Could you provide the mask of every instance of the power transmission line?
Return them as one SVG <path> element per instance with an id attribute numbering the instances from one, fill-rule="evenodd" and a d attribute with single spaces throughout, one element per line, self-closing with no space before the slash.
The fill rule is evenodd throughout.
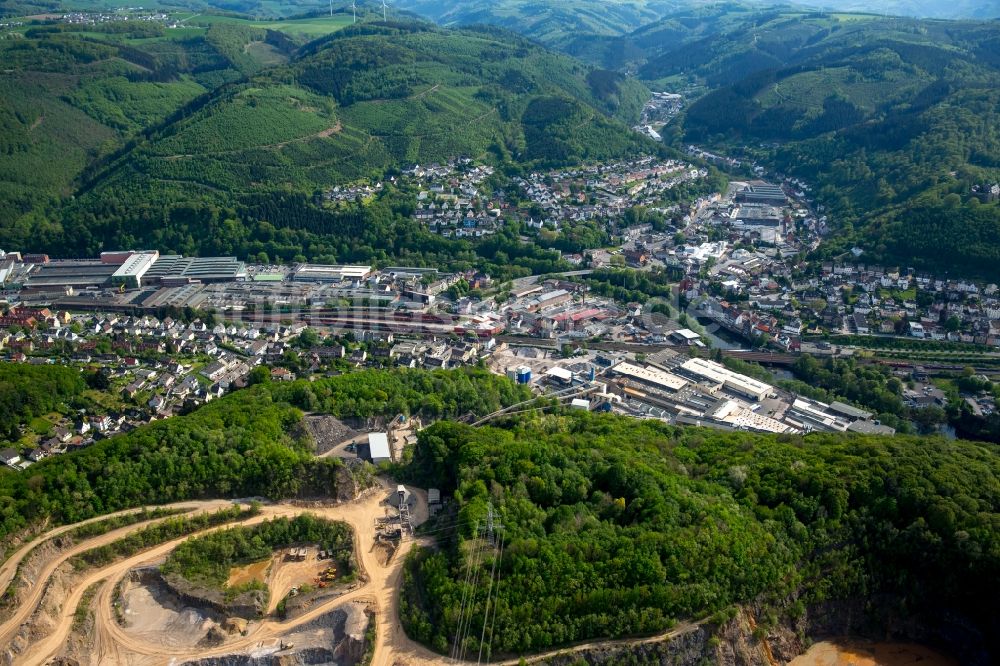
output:
<path id="1" fill-rule="evenodd" d="M 494 557 L 490 576 L 490 585 L 488 590 L 486 606 L 481 635 L 477 660 L 477 665 L 481 664 L 487 626 L 489 619 L 491 604 L 495 608 L 497 602 L 499 597 L 499 582 L 498 577 L 499 571 L 498 567 L 499 561 L 502 557 L 504 534 L 500 535 L 500 544 L 497 550 L 497 556 Z M 496 583 L 497 595 L 497 601 L 492 601 L 495 575 L 497 578 Z M 490 639 L 492 644 L 492 627 Z M 489 650 L 486 655 L 489 657 Z"/>
<path id="2" fill-rule="evenodd" d="M 475 595 L 478 588 L 480 571 L 480 565 L 484 550 L 480 544 L 476 552 L 475 569 L 472 580 L 469 604 L 465 614 L 465 624 L 461 631 L 460 640 L 458 647 L 459 660 L 465 662 L 466 644 L 472 623 L 472 613 L 475 602 Z M 477 542 L 479 541 L 477 536 Z"/>
<path id="3" fill-rule="evenodd" d="M 493 654 L 492 649 L 497 611 L 499 600 L 499 580 L 502 570 L 502 561 L 505 538 L 505 534 L 501 534 L 501 539 L 499 553 L 499 561 L 497 571 L 497 594 L 493 610 L 493 617 L 490 626 L 490 633 L 489 644 L 487 650 L 487 664 L 489 664 Z"/>
<path id="4" fill-rule="evenodd" d="M 460 633 L 465 610 L 466 603 L 469 592 L 469 582 L 471 581 L 472 567 L 471 556 L 469 566 L 466 570 L 466 575 L 463 584 L 463 592 L 456 632 L 455 641 L 452 647 L 451 653 L 452 659 L 457 659 Z M 476 529 L 478 534 L 478 522 L 477 520 Z"/>

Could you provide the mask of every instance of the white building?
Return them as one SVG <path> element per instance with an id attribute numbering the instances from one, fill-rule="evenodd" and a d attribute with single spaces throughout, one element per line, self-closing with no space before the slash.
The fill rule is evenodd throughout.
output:
<path id="1" fill-rule="evenodd" d="M 381 432 L 376 433 L 369 433 L 368 438 L 369 448 L 371 463 L 376 464 L 383 462 L 387 462 L 391 460 L 391 455 L 388 440 L 387 433 Z"/>
<path id="2" fill-rule="evenodd" d="M 691 375 L 718 385 L 741 395 L 757 401 L 763 400 L 773 391 L 773 387 L 765 383 L 750 377 L 732 371 L 720 364 L 699 358 L 692 358 L 682 364 L 681 369 Z"/>

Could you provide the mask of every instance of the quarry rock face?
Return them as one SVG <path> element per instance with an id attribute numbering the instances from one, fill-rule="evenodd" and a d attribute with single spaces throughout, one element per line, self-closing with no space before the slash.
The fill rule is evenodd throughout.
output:
<path id="1" fill-rule="evenodd" d="M 361 660 L 365 652 L 365 634 L 368 628 L 369 618 L 363 606 L 356 604 L 348 604 L 343 608 L 334 610 L 294 630 L 281 638 L 281 643 L 294 646 L 288 649 L 268 651 L 258 649 L 251 653 L 238 653 L 186 662 L 186 666 L 356 666 Z"/>

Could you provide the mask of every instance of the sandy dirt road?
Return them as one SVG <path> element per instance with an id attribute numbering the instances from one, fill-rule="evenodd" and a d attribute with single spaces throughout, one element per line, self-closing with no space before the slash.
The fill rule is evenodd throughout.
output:
<path id="1" fill-rule="evenodd" d="M 22 623 L 28 619 L 35 610 L 45 591 L 45 583 L 60 565 L 74 556 L 98 546 L 105 545 L 152 524 L 167 520 L 170 516 L 127 526 L 110 531 L 96 538 L 79 542 L 72 547 L 61 552 L 58 557 L 47 562 L 40 571 L 34 584 L 30 586 L 29 594 L 14 611 L 0 626 L 0 645 L 8 645 L 19 630 Z M 231 502 L 221 501 L 190 502 L 176 505 L 170 508 L 187 508 L 195 513 L 210 512 L 231 505 Z M 13 557 L 3 565 L 12 567 L 10 573 L 11 579 L 16 571 L 17 565 L 30 550 L 35 542 L 31 543 L 28 551 L 20 552 L 16 562 Z M 51 531 L 36 541 L 40 543 L 83 523 L 73 525 Z"/>
<path id="2" fill-rule="evenodd" d="M 216 647 L 169 647 L 125 630 L 116 622 L 113 601 L 116 585 L 134 568 L 159 563 L 180 543 L 196 536 L 225 528 L 231 525 L 218 526 L 165 543 L 103 568 L 88 571 L 78 580 L 62 603 L 53 630 L 12 660 L 14 664 L 43 665 L 61 652 L 71 632 L 75 612 L 86 590 L 93 585 L 100 584 L 93 603 L 95 617 L 91 663 L 102 665 L 125 664 L 137 666 L 172 665 L 200 658 L 241 653 L 277 645 L 282 636 L 345 604 L 364 603 L 374 608 L 377 620 L 373 666 L 429 666 L 452 662 L 409 639 L 399 623 L 400 593 L 404 561 L 408 552 L 417 545 L 432 545 L 432 540 L 426 537 L 405 539 L 387 565 L 380 564 L 375 547 L 375 521 L 387 514 L 386 498 L 395 487 L 384 480 L 380 488 L 354 501 L 330 507 L 277 504 L 262 506 L 261 514 L 238 524 L 251 525 L 276 517 L 291 517 L 305 513 L 345 522 L 353 528 L 358 565 L 364 582 L 341 596 L 323 601 L 297 617 L 283 621 L 269 618 L 251 624 L 247 635 L 235 637 Z M 660 636 L 624 641 L 597 641 L 530 657 L 527 661 L 536 661 L 558 653 L 579 652 L 598 645 L 635 644 L 665 640 L 696 628 L 696 624 L 684 624 Z M 54 558 L 45 568 L 46 579 L 63 562 L 77 552 L 110 542 L 140 528 L 139 523 L 82 543 Z M 30 617 L 43 595 L 45 578 L 40 578 L 33 591 L 31 602 L 18 611 L 18 616 L 0 626 L 0 640 L 7 640 L 17 632 L 22 622 Z M 412 488 L 416 503 L 412 515 L 416 524 L 427 517 L 426 493 Z M 195 510 L 211 510 L 232 502 L 195 503 Z M 498 663 L 516 665 L 517 659 Z"/>
<path id="3" fill-rule="evenodd" d="M 312 513 L 325 518 L 344 521 L 353 528 L 359 567 L 367 582 L 356 589 L 318 605 L 290 621 L 265 620 L 252 625 L 248 635 L 231 640 L 221 647 L 171 650 L 167 655 L 162 644 L 148 643 L 122 629 L 116 622 L 112 602 L 115 586 L 131 569 L 161 561 L 178 544 L 190 538 L 226 527 L 219 526 L 165 543 L 104 568 L 92 570 L 74 584 L 73 590 L 62 603 L 55 629 L 14 660 L 15 664 L 43 664 L 59 653 L 70 634 L 74 613 L 86 589 L 96 583 L 101 583 L 95 599 L 95 648 L 94 663 L 164 664 L 243 651 L 276 642 L 280 636 L 344 604 L 359 601 L 375 604 L 378 615 L 378 647 L 387 652 L 378 663 L 394 663 L 398 660 L 390 654 L 397 645 L 406 653 L 423 657 L 426 663 L 441 663 L 440 657 L 408 640 L 396 623 L 397 595 L 405 554 L 413 544 L 413 539 L 405 541 L 387 566 L 380 565 L 374 552 L 375 520 L 387 514 L 384 500 L 393 486 L 385 483 L 379 492 L 369 492 L 363 499 L 333 507 L 306 507 L 281 504 L 263 506 L 261 514 L 239 524 L 252 525 L 278 516 L 291 517 L 304 513 Z M 47 563 L 41 582 L 72 555 L 122 537 L 142 525 L 126 527 L 82 543 Z M 37 607 L 44 591 L 44 584 L 37 584 L 30 599 L 13 618 L 0 627 L 0 638 L 12 636 Z M 418 521 L 426 516 L 426 495 L 420 491 L 414 516 Z"/>
<path id="4" fill-rule="evenodd" d="M 37 536 L 30 541 L 25 543 L 0 565 L 0 590 L 6 589 L 15 576 L 18 565 L 35 547 L 57 536 L 64 534 L 81 526 L 114 518 L 119 516 L 128 515 L 141 512 L 145 508 L 151 511 L 157 507 L 139 507 L 99 516 L 73 524 L 65 525 L 52 529 Z M 192 509 L 197 508 L 198 502 L 188 502 L 174 505 L 174 508 L 183 509 L 188 507 Z"/>

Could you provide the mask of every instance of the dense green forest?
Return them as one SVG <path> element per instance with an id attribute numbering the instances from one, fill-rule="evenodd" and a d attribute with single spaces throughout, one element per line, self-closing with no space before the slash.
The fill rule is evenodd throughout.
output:
<path id="1" fill-rule="evenodd" d="M 203 34 L 148 34 L 158 26 L 113 23 L 95 28 L 93 32 L 78 32 L 84 26 L 48 25 L 30 28 L 10 39 L 0 39 L 0 59 L 6 64 L 0 78 L 0 213 L 6 239 L 47 223 L 42 210 L 57 210 L 63 198 L 73 193 L 76 179 L 98 158 L 119 148 L 139 132 L 152 128 L 215 87 L 241 78 L 240 70 Z"/>
<path id="2" fill-rule="evenodd" d="M 982 631 L 988 631 L 1000 568 L 1000 457 L 994 446 L 932 438 L 820 435 L 780 437 L 679 428 L 611 416 L 573 415 L 510 422 L 502 429 L 438 423 L 421 433 L 410 472 L 414 481 L 454 494 L 458 504 L 456 529 L 437 532 L 441 549 L 420 551 L 408 562 L 402 615 L 409 635 L 444 652 L 455 638 L 462 596 L 470 594 L 472 626 L 482 626 L 490 573 L 498 554 L 475 538 L 474 526 L 485 517 L 487 500 L 498 509 L 504 544 L 495 594 L 496 626 L 485 634 L 495 653 L 525 653 L 588 638 L 653 633 L 681 619 L 700 619 L 739 601 L 799 599 L 787 612 L 800 615 L 808 605 L 827 600 L 868 598 L 884 592 L 910 618 L 946 609 Z M 471 567 L 480 569 L 482 584 L 473 586 L 465 576 Z M 478 651 L 479 631 L 468 634 L 468 649 Z"/>
<path id="3" fill-rule="evenodd" d="M 265 389 L 252 389 L 213 402 L 193 414 L 151 424 L 131 432 L 99 442 L 83 450 L 52 457 L 35 464 L 25 473 L 4 472 L 0 477 L 2 512 L 0 531 L 4 536 L 48 516 L 61 523 L 74 521 L 132 506 L 214 496 L 229 497 L 262 494 L 285 498 L 301 493 L 328 493 L 333 491 L 339 464 L 331 459 L 314 459 L 306 438 L 292 435 L 302 413 L 290 406 L 273 401 Z"/>
<path id="4" fill-rule="evenodd" d="M 20 427 L 28 423 L 34 418 L 60 409 L 68 401 L 82 394 L 87 387 L 80 372 L 76 369 L 54 366 L 37 366 L 9 363 L 0 363 L 0 437 L 11 440 L 17 439 L 20 435 Z"/>
<path id="5" fill-rule="evenodd" d="M 450 371 L 411 370 L 387 372 L 367 371 L 309 382 L 258 385 L 214 401 L 192 413 L 147 425 L 80 450 L 44 459 L 22 473 L 0 468 L 0 540 L 40 520 L 68 523 L 129 507 L 207 497 L 243 497 L 261 495 L 276 498 L 336 494 L 338 477 L 348 472 L 336 458 L 314 458 L 313 444 L 300 423 L 303 410 L 325 411 L 345 417 L 423 413 L 427 416 L 485 414 L 526 398 L 526 389 L 480 368 Z M 364 468 L 352 471 L 361 486 L 368 482 Z"/>
<path id="6" fill-rule="evenodd" d="M 432 418 L 454 418 L 469 414 L 486 415 L 506 406 L 529 399 L 533 394 L 526 386 L 514 384 L 504 377 L 492 373 L 484 369 L 470 368 L 457 371 L 428 371 L 404 369 L 400 371 L 388 372 L 369 370 L 314 381 L 272 385 L 270 390 L 275 400 L 287 402 L 307 411 L 330 413 L 339 417 L 369 417 L 378 415 L 417 414 Z"/>
<path id="7" fill-rule="evenodd" d="M 171 552 L 161 569 L 164 574 L 176 574 L 195 584 L 215 589 L 224 589 L 232 567 L 269 559 L 275 551 L 286 546 L 303 545 L 318 545 L 321 549 L 330 551 L 339 577 L 349 576 L 354 570 L 354 553 L 353 532 L 347 524 L 319 518 L 311 514 L 303 514 L 292 518 L 275 518 L 253 526 L 238 526 L 204 535 L 184 542 Z"/>
<path id="8" fill-rule="evenodd" d="M 628 63 L 648 59 L 649 55 L 675 49 L 682 43 L 725 31 L 736 21 L 759 17 L 773 11 L 781 3 L 698 0 L 526 0 L 401 0 L 397 5 L 445 25 L 489 24 L 501 26 L 521 33 L 546 45 L 596 63 L 600 62 L 616 68 Z M 826 0 L 819 2 L 786 4 L 871 14 L 875 9 L 880 15 L 940 18 L 997 18 L 1000 11 L 991 0 L 881 0 L 876 7 L 862 0 Z"/>
<path id="9" fill-rule="evenodd" d="M 434 0 L 401 0 L 398 6 L 445 25 L 461 25 L 484 24 L 500 26 L 521 33 L 550 47 L 564 49 L 578 37 L 584 35 L 614 36 L 629 33 L 645 24 L 653 23 L 671 10 L 686 4 L 681 0 L 621 0 L 614 2 L 599 0 L 465 0 L 461 2 L 442 2 Z"/>
<path id="10" fill-rule="evenodd" d="M 636 119 L 647 93 L 642 84 L 613 72 L 599 72 L 498 28 L 447 30 L 416 22 L 358 24 L 301 45 L 283 32 L 236 23 L 212 22 L 209 26 L 149 37 L 111 32 L 97 36 L 56 27 L 27 30 L 24 38 L 0 42 L 0 51 L 14 66 L 0 77 L 9 94 L 0 103 L 0 120 L 6 129 L 0 152 L 1 241 L 5 246 L 76 256 L 110 248 L 142 246 L 187 254 L 231 254 L 287 260 L 302 257 L 332 261 L 382 261 L 499 266 L 501 271 L 557 268 L 550 253 L 507 239 L 503 250 L 435 237 L 411 219 L 412 200 L 403 196 L 335 211 L 322 207 L 320 193 L 329 186 L 384 174 L 405 164 L 439 162 L 465 155 L 514 169 L 551 166 L 655 152 L 659 147 L 625 126 Z M 57 161 L 60 169 L 40 168 Z"/>

